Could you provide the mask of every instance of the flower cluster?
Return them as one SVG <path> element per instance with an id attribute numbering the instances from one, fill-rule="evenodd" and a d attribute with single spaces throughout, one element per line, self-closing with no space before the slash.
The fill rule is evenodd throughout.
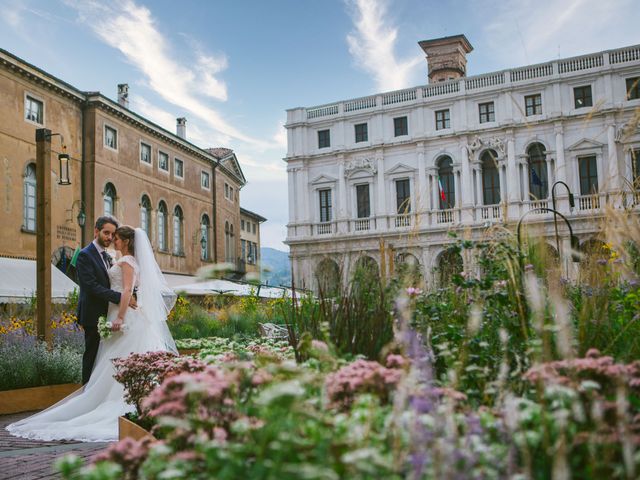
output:
<path id="1" fill-rule="evenodd" d="M 194 373 L 182 373 L 177 375 L 166 377 L 162 384 L 154 390 L 141 404 L 145 415 L 161 420 L 156 430 L 162 430 L 162 417 L 170 417 L 187 421 L 181 426 L 178 422 L 172 421 L 170 430 L 166 437 L 173 440 L 182 438 L 186 440 L 190 437 L 204 435 L 211 440 L 226 441 L 232 423 L 239 418 L 234 397 L 239 385 L 240 375 L 236 372 L 223 370 L 214 366 L 208 366 L 201 371 Z"/>
<path id="2" fill-rule="evenodd" d="M 161 351 L 157 352 L 137 353 L 125 358 L 114 359 L 113 363 L 116 370 L 115 379 L 125 387 L 125 400 L 136 407 L 139 414 L 143 414 L 142 405 L 142 400 L 150 394 L 152 390 L 163 382 L 168 377 L 185 372 L 199 372 L 205 369 L 206 363 L 191 357 L 178 357 L 170 352 Z"/>
<path id="3" fill-rule="evenodd" d="M 613 358 L 609 356 L 602 356 L 597 349 L 590 349 L 586 354 L 585 358 L 580 358 L 544 363 L 533 367 L 525 373 L 524 378 L 533 383 L 541 381 L 548 385 L 572 385 L 578 380 L 596 380 L 602 383 L 615 385 L 622 382 L 633 388 L 640 388 L 640 360 L 627 364 L 615 363 Z"/>
<path id="4" fill-rule="evenodd" d="M 354 401 L 357 395 L 363 393 L 371 393 L 377 395 L 383 403 L 387 403 L 390 399 L 392 391 L 402 377 L 403 370 L 394 368 L 387 368 L 375 361 L 357 360 L 327 376 L 325 384 L 328 396 L 333 406 L 343 409 L 348 409 Z M 395 358 L 391 361 L 396 362 Z"/>
<path id="5" fill-rule="evenodd" d="M 15 331 L 22 331 L 27 334 L 31 335 L 35 333 L 35 318 L 20 318 L 16 316 L 12 316 L 7 319 L 0 320 L 0 335 L 5 335 Z M 50 327 L 52 330 L 63 329 L 76 324 L 77 320 L 76 316 L 69 312 L 62 312 L 60 316 L 56 316 L 51 319 Z"/>
<path id="6" fill-rule="evenodd" d="M 121 478 L 127 480 L 136 478 L 136 473 L 148 454 L 152 441 L 148 436 L 138 441 L 128 438 L 123 439 L 122 441 L 111 444 L 108 448 L 93 457 L 92 461 L 96 464 L 102 462 L 115 462 L 121 466 L 125 475 Z"/>

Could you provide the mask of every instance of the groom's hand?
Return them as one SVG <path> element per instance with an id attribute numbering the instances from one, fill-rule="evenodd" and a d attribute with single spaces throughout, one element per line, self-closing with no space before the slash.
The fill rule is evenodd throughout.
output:
<path id="1" fill-rule="evenodd" d="M 133 309 L 137 309 L 137 303 L 136 299 L 132 296 L 131 295 L 128 306 Z"/>

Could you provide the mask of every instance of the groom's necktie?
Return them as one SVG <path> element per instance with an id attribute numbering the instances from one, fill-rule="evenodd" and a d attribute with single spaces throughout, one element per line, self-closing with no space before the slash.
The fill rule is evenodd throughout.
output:
<path id="1" fill-rule="evenodd" d="M 107 267 L 107 269 L 108 269 L 112 267 L 112 259 L 110 255 L 105 251 L 102 251 L 101 254 Z"/>

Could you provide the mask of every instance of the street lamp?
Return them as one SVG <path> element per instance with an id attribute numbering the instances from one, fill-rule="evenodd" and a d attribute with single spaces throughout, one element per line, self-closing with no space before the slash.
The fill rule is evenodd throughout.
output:
<path id="1" fill-rule="evenodd" d="M 563 181 L 556 181 L 553 185 L 551 189 L 552 201 L 552 208 L 555 212 L 557 209 L 556 204 L 555 191 L 555 187 L 559 184 L 564 185 L 568 192 L 568 198 L 571 211 L 575 207 L 574 196 L 571 191 L 568 185 Z M 554 212 L 554 223 L 556 242 L 557 249 L 558 253 L 560 252 L 559 241 L 558 229 L 557 222 L 557 216 Z"/>
<path id="2" fill-rule="evenodd" d="M 551 209 L 544 207 L 539 207 L 524 213 L 520 218 L 517 225 L 517 237 L 518 249 L 520 260 L 521 269 L 523 268 L 522 263 L 521 231 L 521 228 L 523 220 L 528 214 L 535 212 L 549 212 L 554 213 L 554 219 L 557 214 L 564 220 L 568 227 L 570 235 L 570 239 L 572 251 L 571 256 L 574 263 L 580 262 L 580 255 L 576 254 L 579 249 L 579 240 L 577 236 L 573 235 L 573 231 L 570 223 L 566 217 L 555 209 Z M 556 228 L 556 242 L 559 246 L 559 238 Z M 558 253 L 560 256 L 560 251 L 558 246 Z"/>
<path id="3" fill-rule="evenodd" d="M 36 284 L 37 306 L 37 335 L 40 340 L 44 340 L 51 346 L 51 332 L 49 326 L 51 315 L 51 216 L 51 137 L 60 136 L 64 149 L 64 139 L 60 133 L 52 133 L 50 129 L 41 128 L 35 130 L 36 153 L 37 207 L 36 211 L 37 225 L 37 234 L 36 263 L 37 269 Z M 59 185 L 70 185 L 69 172 L 69 154 L 61 153 L 58 157 L 60 170 Z"/>

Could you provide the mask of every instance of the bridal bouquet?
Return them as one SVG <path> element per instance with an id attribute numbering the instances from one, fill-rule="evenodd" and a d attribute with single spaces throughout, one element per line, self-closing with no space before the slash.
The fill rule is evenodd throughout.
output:
<path id="1" fill-rule="evenodd" d="M 113 323 L 107 320 L 105 315 L 99 317 L 98 322 L 98 330 L 99 334 L 102 339 L 106 339 L 110 337 L 113 332 L 112 327 L 113 329 Z M 122 324 L 119 331 L 123 332 L 127 330 L 128 328 L 126 324 Z"/>

